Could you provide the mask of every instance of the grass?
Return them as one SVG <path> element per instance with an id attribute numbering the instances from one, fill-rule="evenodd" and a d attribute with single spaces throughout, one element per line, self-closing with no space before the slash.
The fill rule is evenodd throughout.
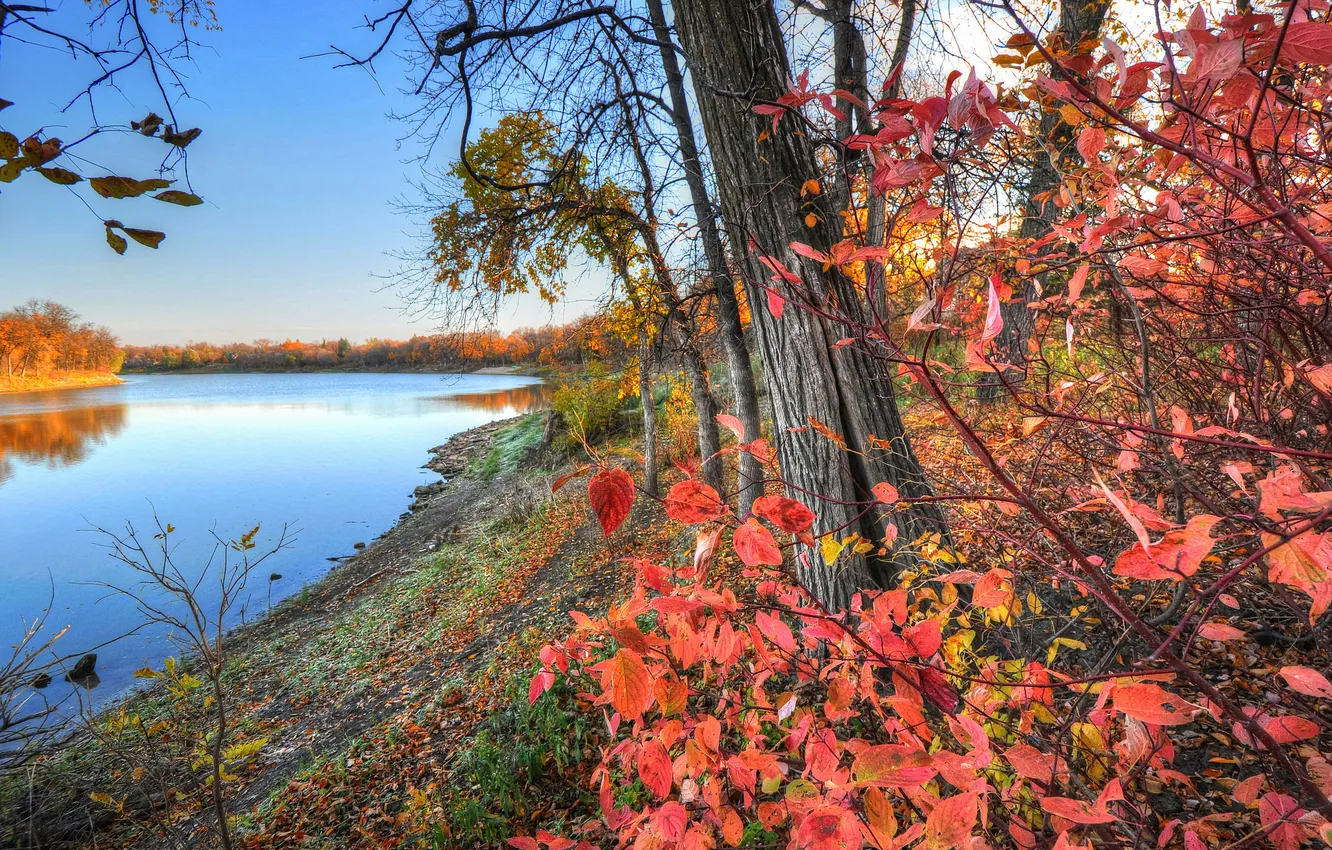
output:
<path id="1" fill-rule="evenodd" d="M 529 452 L 540 443 L 544 425 L 543 414 L 530 414 L 513 424 L 498 430 L 493 437 L 490 451 L 478 462 L 474 462 L 468 473 L 482 480 L 488 481 L 500 474 L 516 472 Z"/>

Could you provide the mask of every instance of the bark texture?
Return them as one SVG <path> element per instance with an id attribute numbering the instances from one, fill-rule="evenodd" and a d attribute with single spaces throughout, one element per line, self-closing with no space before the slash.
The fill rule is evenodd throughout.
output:
<path id="1" fill-rule="evenodd" d="M 906 500 L 931 493 L 899 417 L 889 368 L 858 346 L 831 349 L 850 329 L 790 304 L 779 321 L 764 309 L 767 272 L 751 251 L 741 261 L 774 415 L 778 454 L 790 493 L 817 513 L 815 533 L 857 531 L 874 540 L 882 539 L 888 523 L 894 523 L 903 542 L 927 532 L 948 533 L 937 506 L 925 502 L 889 514 L 853 503 L 871 501 L 870 487 L 879 482 L 891 482 Z M 723 216 L 732 246 L 756 245 L 756 250 L 780 260 L 801 275 L 815 307 L 839 309 L 861 319 L 865 308 L 851 280 L 793 254 L 788 245 L 796 239 L 824 248 L 840 238 L 840 217 L 825 196 L 801 199 L 800 188 L 804 180 L 820 177 L 813 146 L 793 115 L 783 118 L 776 133 L 760 142 L 771 121 L 752 112 L 754 104 L 773 102 L 786 91 L 789 71 L 783 38 L 773 6 L 766 0 L 673 0 L 676 27 L 688 60 L 717 181 Z M 898 561 L 845 559 L 829 569 L 815 552 L 801 552 L 798 559 L 798 576 L 822 602 L 834 608 L 843 608 L 856 590 L 890 583 Z M 844 439 L 846 450 L 808 426 L 813 417 Z M 820 220 L 814 228 L 803 226 L 812 205 Z"/>
<path id="2" fill-rule="evenodd" d="M 715 288 L 721 339 L 733 391 L 736 416 L 744 426 L 747 440 L 754 440 L 762 434 L 756 384 L 751 365 L 733 279 L 728 270 L 722 241 L 697 146 L 693 121 L 689 111 L 683 75 L 675 49 L 667 46 L 672 40 L 661 0 L 646 0 L 656 40 L 662 43 L 660 53 L 670 99 L 670 113 L 676 135 L 683 169 L 710 277 Z M 750 453 L 741 453 L 737 466 L 737 511 L 742 518 L 750 512 L 754 499 L 762 493 L 762 467 Z"/>

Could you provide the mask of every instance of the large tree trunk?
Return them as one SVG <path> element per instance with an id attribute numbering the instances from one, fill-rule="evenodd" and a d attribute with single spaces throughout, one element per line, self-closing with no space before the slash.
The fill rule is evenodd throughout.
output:
<path id="1" fill-rule="evenodd" d="M 734 282 L 730 275 L 696 143 L 695 132 L 689 111 L 683 76 L 675 50 L 668 46 L 671 39 L 661 0 L 646 0 L 656 40 L 662 42 L 660 52 L 670 98 L 671 117 L 677 137 L 682 164 L 710 276 L 715 287 L 722 346 L 725 353 L 735 404 L 735 415 L 743 425 L 748 440 L 757 439 L 762 433 L 756 385 L 745 340 Z M 742 452 L 738 461 L 737 510 L 742 517 L 750 512 L 754 499 L 762 494 L 762 469 L 756 458 L 748 452 Z"/>
<path id="2" fill-rule="evenodd" d="M 831 347 L 851 330 L 791 304 L 780 321 L 763 309 L 766 270 L 751 251 L 743 257 L 745 279 L 774 413 L 779 458 L 790 492 L 816 512 L 816 534 L 858 532 L 873 540 L 884 540 L 888 523 L 896 524 L 900 543 L 930 532 L 946 535 L 946 524 L 933 502 L 916 503 L 891 513 L 863 509 L 855 502 L 871 503 L 873 484 L 889 481 L 906 500 L 931 494 L 899 416 L 889 367 L 860 346 Z M 819 224 L 805 228 L 800 186 L 819 174 L 812 143 L 790 116 L 766 142 L 758 141 L 770 121 L 753 113 L 753 104 L 773 102 L 785 92 L 789 73 L 782 34 L 774 10 L 768 0 L 673 0 L 676 24 L 689 64 L 718 183 L 723 215 L 734 247 L 749 245 L 801 272 L 807 289 L 819 308 L 848 311 L 858 320 L 865 309 L 852 281 L 794 254 L 788 244 L 797 239 L 824 249 L 841 238 L 841 217 L 825 196 L 817 197 Z M 814 551 L 801 552 L 796 571 L 804 584 L 827 606 L 843 609 L 857 589 L 890 584 L 900 558 L 843 561 L 829 568 Z M 812 417 L 845 439 L 845 450 L 809 426 Z"/>
<path id="3" fill-rule="evenodd" d="M 1036 152 L 1023 191 L 1023 219 L 1020 231 L 1021 238 L 1035 240 L 1051 232 L 1055 218 L 1055 206 L 1051 195 L 1062 183 L 1061 163 L 1067 160 L 1080 164 L 1081 158 L 1076 148 L 1077 128 L 1064 121 L 1059 111 L 1047 110 L 1042 113 L 1037 141 L 1041 146 Z M 1035 315 L 1028 305 L 1037 298 L 1036 281 L 1029 279 L 1024 282 L 1017 299 L 1011 299 L 1001 305 L 1003 326 L 995 341 L 995 355 L 998 360 L 1022 368 L 1027 362 L 1028 348 L 1035 326 Z M 1097 37 L 1109 7 L 1109 0 L 1060 0 L 1060 32 L 1065 48 L 1071 51 Z M 986 373 L 979 384 L 977 396 L 983 400 L 993 400 L 1000 395 L 1001 383 L 997 373 Z"/>

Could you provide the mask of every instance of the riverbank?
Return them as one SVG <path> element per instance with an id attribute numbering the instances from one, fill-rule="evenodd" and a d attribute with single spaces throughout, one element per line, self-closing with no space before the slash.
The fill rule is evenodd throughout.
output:
<path id="1" fill-rule="evenodd" d="M 320 847 L 366 846 L 370 834 L 387 846 L 401 846 L 439 827 L 451 831 L 457 790 L 452 771 L 475 747 L 476 730 L 507 709 L 517 688 L 523 704 L 537 647 L 568 628 L 567 610 L 601 611 L 628 586 L 629 572 L 607 548 L 579 486 L 551 494 L 551 485 L 569 465 L 540 446 L 541 413 L 467 430 L 432 450 L 428 465 L 445 477 L 415 490 L 415 501 L 392 529 L 264 617 L 228 635 L 225 679 L 231 711 L 229 743 L 258 747 L 227 787 L 246 848 L 303 846 L 303 835 L 325 835 Z M 86 825 L 95 824 L 98 847 L 168 847 L 168 832 L 201 830 L 209 821 L 203 790 L 184 767 L 147 766 L 138 782 L 126 780 L 135 768 L 109 762 L 90 741 L 43 792 L 43 806 L 27 815 L 72 847 L 91 840 Z M 171 735 L 201 721 L 201 704 L 190 709 L 157 686 L 101 717 L 103 728 L 120 716 L 141 717 L 147 729 L 169 720 Z M 644 539 L 675 534 L 670 524 L 643 514 Z M 111 794 L 114 807 L 93 800 L 102 793 Z M 177 821 L 164 827 L 167 805 Z"/>
<path id="2" fill-rule="evenodd" d="M 63 372 L 45 376 L 20 377 L 16 376 L 8 377 L 0 376 L 0 394 L 36 392 L 41 391 L 84 388 L 114 385 L 124 383 L 123 379 L 117 375 L 107 372 Z"/>
<path id="3" fill-rule="evenodd" d="M 224 374 L 288 374 L 359 373 L 384 374 L 434 374 L 445 375 L 468 374 L 525 377 L 549 377 L 555 372 L 547 366 L 531 363 L 508 366 L 493 366 L 457 369 L 445 369 L 437 367 L 405 368 L 371 367 L 322 367 L 316 366 L 281 369 L 256 369 L 234 368 L 224 365 L 214 365 L 191 368 L 163 369 L 126 369 L 121 373 L 127 375 L 201 375 Z"/>

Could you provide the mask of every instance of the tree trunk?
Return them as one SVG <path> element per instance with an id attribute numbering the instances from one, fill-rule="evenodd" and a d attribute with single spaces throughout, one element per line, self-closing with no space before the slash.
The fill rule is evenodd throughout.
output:
<path id="1" fill-rule="evenodd" d="M 871 487 L 880 482 L 892 483 L 906 501 L 931 492 L 908 440 L 896 406 L 890 367 L 857 345 L 832 350 L 833 343 L 851 331 L 792 304 L 779 321 L 762 308 L 767 271 L 752 251 L 743 258 L 745 279 L 775 418 L 777 445 L 784 478 L 792 494 L 816 512 L 815 534 L 858 532 L 874 541 L 884 540 L 889 522 L 897 526 L 899 544 L 928 533 L 947 534 L 946 524 L 934 503 L 908 503 L 904 509 L 887 513 L 854 503 L 872 503 Z M 776 133 L 762 143 L 758 140 L 771 121 L 752 112 L 755 103 L 772 103 L 785 92 L 789 73 L 782 33 L 774 10 L 768 0 L 673 0 L 676 24 L 689 64 L 717 179 L 723 215 L 733 246 L 749 245 L 801 273 L 808 295 L 819 308 L 845 310 L 858 320 L 865 311 L 852 280 L 792 253 L 788 244 L 797 239 L 824 249 L 841 238 L 840 212 L 821 195 L 814 199 L 819 222 L 814 228 L 803 227 L 802 183 L 819 175 L 814 148 L 793 117 L 784 118 Z M 799 552 L 797 576 L 823 604 L 842 609 L 859 588 L 890 585 L 897 565 L 912 558 L 897 547 L 889 558 L 867 561 L 855 555 L 828 568 L 814 551 Z M 845 440 L 845 450 L 810 426 L 812 417 Z"/>
<path id="2" fill-rule="evenodd" d="M 646 328 L 639 343 L 639 385 L 640 401 L 643 409 L 644 445 L 644 465 L 643 488 L 646 493 L 656 498 L 659 494 L 658 477 L 658 463 L 656 451 L 657 434 L 655 409 L 653 397 L 651 373 L 652 349 L 652 335 Z"/>
<path id="3" fill-rule="evenodd" d="M 643 215 L 634 223 L 643 241 L 657 286 L 658 293 L 667 312 L 666 323 L 691 385 L 691 395 L 695 409 L 702 481 L 720 492 L 723 488 L 720 452 L 720 436 L 716 419 L 718 411 L 706 366 L 699 347 L 693 337 L 693 324 L 684 312 L 675 283 L 658 238 L 658 220 L 655 214 L 655 182 L 638 131 L 638 124 L 617 83 L 617 92 L 625 120 L 625 130 L 631 143 L 642 182 Z"/>
<path id="4" fill-rule="evenodd" d="M 1048 233 L 1053 226 L 1055 211 L 1052 194 L 1062 183 L 1061 161 L 1082 162 L 1076 147 L 1077 129 L 1066 122 L 1057 110 L 1045 110 L 1041 116 L 1038 141 L 1042 146 L 1035 157 L 1023 191 L 1024 205 L 1020 237 L 1035 240 Z M 1036 280 L 1027 279 L 1023 283 L 1019 297 L 1001 304 L 1003 326 L 995 341 L 995 355 L 998 360 L 1023 368 L 1027 362 L 1028 348 L 1035 326 L 1035 315 L 1028 305 L 1037 298 Z M 1060 31 L 1064 46 L 1071 51 L 1098 35 L 1109 6 L 1108 0 L 1060 0 Z M 1000 395 L 1001 384 L 997 373 L 984 373 L 978 387 L 978 398 L 991 401 Z"/>
<path id="5" fill-rule="evenodd" d="M 747 441 L 762 435 L 757 390 L 742 325 L 734 281 L 729 273 L 722 243 L 696 143 L 695 131 L 689 111 L 683 76 L 675 51 L 666 45 L 671 39 L 661 0 L 646 0 L 656 40 L 665 43 L 659 48 L 670 97 L 671 116 L 677 138 L 683 168 L 708 268 L 716 294 L 721 339 L 734 395 L 735 414 L 744 427 Z M 757 459 L 749 452 L 742 452 L 738 461 L 737 512 L 742 518 L 750 512 L 754 499 L 761 495 L 763 471 Z"/>

